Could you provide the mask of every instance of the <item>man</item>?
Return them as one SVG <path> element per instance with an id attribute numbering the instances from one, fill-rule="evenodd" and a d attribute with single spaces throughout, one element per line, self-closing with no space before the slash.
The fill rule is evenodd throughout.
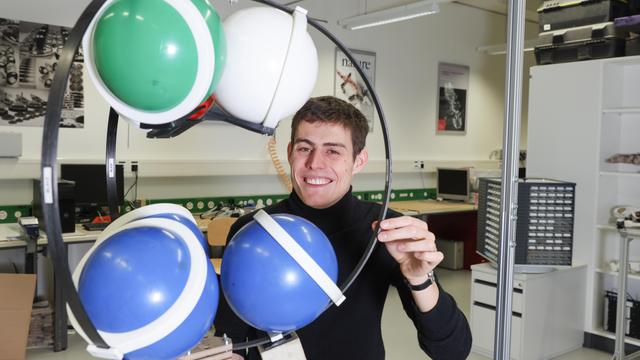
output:
<path id="1" fill-rule="evenodd" d="M 381 316 L 390 283 L 397 287 L 405 311 L 416 327 L 421 348 L 434 359 L 465 359 L 472 343 L 468 322 L 451 297 L 437 284 L 432 284 L 432 272 L 444 255 L 436 249 L 434 234 L 429 231 L 426 223 L 415 218 L 390 212 L 389 218 L 381 222 L 378 240 L 385 245 L 377 247 L 358 278 L 346 292 L 347 300 L 338 307 L 332 306 L 313 322 L 297 332 L 308 360 L 365 359 L 384 359 L 385 353 L 381 332 Z M 264 209 L 269 213 L 289 213 L 303 217 L 313 222 L 328 236 L 335 250 L 339 266 L 338 285 L 342 283 L 355 267 L 373 235 L 380 208 L 379 204 L 360 201 L 351 194 L 351 183 L 354 175 L 363 169 L 369 159 L 364 140 L 368 133 L 367 120 L 355 107 L 339 99 L 329 96 L 310 99 L 293 117 L 291 141 L 288 146 L 288 152 L 293 190 L 289 198 Z M 217 335 L 228 334 L 235 343 L 266 336 L 244 323 L 232 313 L 222 296 L 215 324 Z M 244 225 L 253 219 L 250 215 L 239 219 L 230 230 L 229 239 Z M 260 359 L 257 351 L 253 348 L 245 356 L 249 359 Z"/>

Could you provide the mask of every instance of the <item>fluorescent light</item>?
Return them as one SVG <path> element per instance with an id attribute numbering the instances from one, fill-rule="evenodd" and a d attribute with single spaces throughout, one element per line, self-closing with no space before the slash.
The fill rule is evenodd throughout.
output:
<path id="1" fill-rule="evenodd" d="M 338 24 L 349 30 L 354 30 L 391 23 L 410 19 L 422 16 L 438 13 L 439 9 L 438 2 L 446 2 L 442 0 L 424 0 L 387 9 L 359 15 L 344 19 L 338 20 Z"/>

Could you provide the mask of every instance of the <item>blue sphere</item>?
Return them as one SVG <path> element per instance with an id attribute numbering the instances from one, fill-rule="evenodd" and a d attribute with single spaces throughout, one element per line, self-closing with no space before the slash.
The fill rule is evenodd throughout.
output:
<path id="1" fill-rule="evenodd" d="M 146 217 L 147 218 L 165 218 L 177 221 L 188 227 L 194 234 L 198 240 L 206 254 L 207 258 L 211 257 L 208 243 L 204 236 L 202 231 L 199 229 L 198 225 L 191 220 L 186 217 L 176 213 L 160 213 Z"/>
<path id="2" fill-rule="evenodd" d="M 254 220 L 247 224 L 236 233 L 227 246 L 224 253 L 221 270 L 221 284 L 223 292 L 230 306 L 241 319 L 252 326 L 263 331 L 276 332 L 293 331 L 310 323 L 320 315 L 330 300 L 326 294 L 293 258 Z M 286 214 L 270 215 L 318 264 L 335 283 L 337 279 L 338 269 L 336 256 L 332 246 L 325 234 L 311 222 L 298 216 Z"/>
<path id="3" fill-rule="evenodd" d="M 178 306 L 176 303 L 186 286 L 192 270 L 192 262 L 196 260 L 182 237 L 168 229 L 149 226 L 142 226 L 125 229 L 117 232 L 97 245 L 85 263 L 81 273 L 78 285 L 78 293 L 91 321 L 99 331 L 114 334 L 120 334 L 138 330 L 145 326 L 151 327 L 148 331 L 154 331 L 152 322 Z M 207 257 L 203 260 L 207 262 L 201 268 L 206 270 L 206 278 L 204 287 L 191 294 L 199 300 L 187 316 L 170 324 L 171 332 L 155 342 L 126 353 L 125 359 L 171 359 L 180 356 L 195 346 L 211 327 L 217 307 L 219 298 L 218 286 L 214 271 Z M 200 245 L 191 248 L 201 252 Z M 117 348 L 117 344 L 108 344 Z"/>

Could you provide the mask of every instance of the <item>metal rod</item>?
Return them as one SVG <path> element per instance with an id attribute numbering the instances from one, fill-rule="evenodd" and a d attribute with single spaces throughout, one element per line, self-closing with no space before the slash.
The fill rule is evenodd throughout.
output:
<path id="1" fill-rule="evenodd" d="M 620 243 L 618 265 L 618 288 L 616 312 L 616 332 L 614 352 L 613 358 L 619 360 L 625 359 L 625 345 L 626 323 L 626 299 L 627 277 L 628 250 L 629 246 L 629 241 L 628 237 L 624 231 L 620 231 Z"/>
<path id="2" fill-rule="evenodd" d="M 522 91 L 523 52 L 524 40 L 525 0 L 509 0 L 508 9 L 506 79 L 505 117 L 503 135 L 503 147 L 505 156 L 503 160 L 501 196 L 500 238 L 498 270 L 498 287 L 496 297 L 496 316 L 494 346 L 494 359 L 503 360 L 510 360 L 513 269 L 514 261 L 516 221 L 517 213 L 517 194 L 518 182 L 517 173 L 519 157 L 519 145 Z"/>

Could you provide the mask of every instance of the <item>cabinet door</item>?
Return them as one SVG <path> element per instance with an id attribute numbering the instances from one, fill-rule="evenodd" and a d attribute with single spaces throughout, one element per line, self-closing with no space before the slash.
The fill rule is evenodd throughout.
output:
<path id="1" fill-rule="evenodd" d="M 601 102 L 602 82 L 602 61 L 588 61 L 565 64 L 538 66 L 531 68 L 529 111 L 527 130 L 527 177 L 544 177 L 576 183 L 574 238 L 580 240 L 574 243 L 573 256 L 573 264 L 589 263 L 591 259 L 591 246 L 594 238 L 593 209 L 597 208 L 595 199 L 599 152 L 598 151 L 600 118 L 602 110 Z"/>

